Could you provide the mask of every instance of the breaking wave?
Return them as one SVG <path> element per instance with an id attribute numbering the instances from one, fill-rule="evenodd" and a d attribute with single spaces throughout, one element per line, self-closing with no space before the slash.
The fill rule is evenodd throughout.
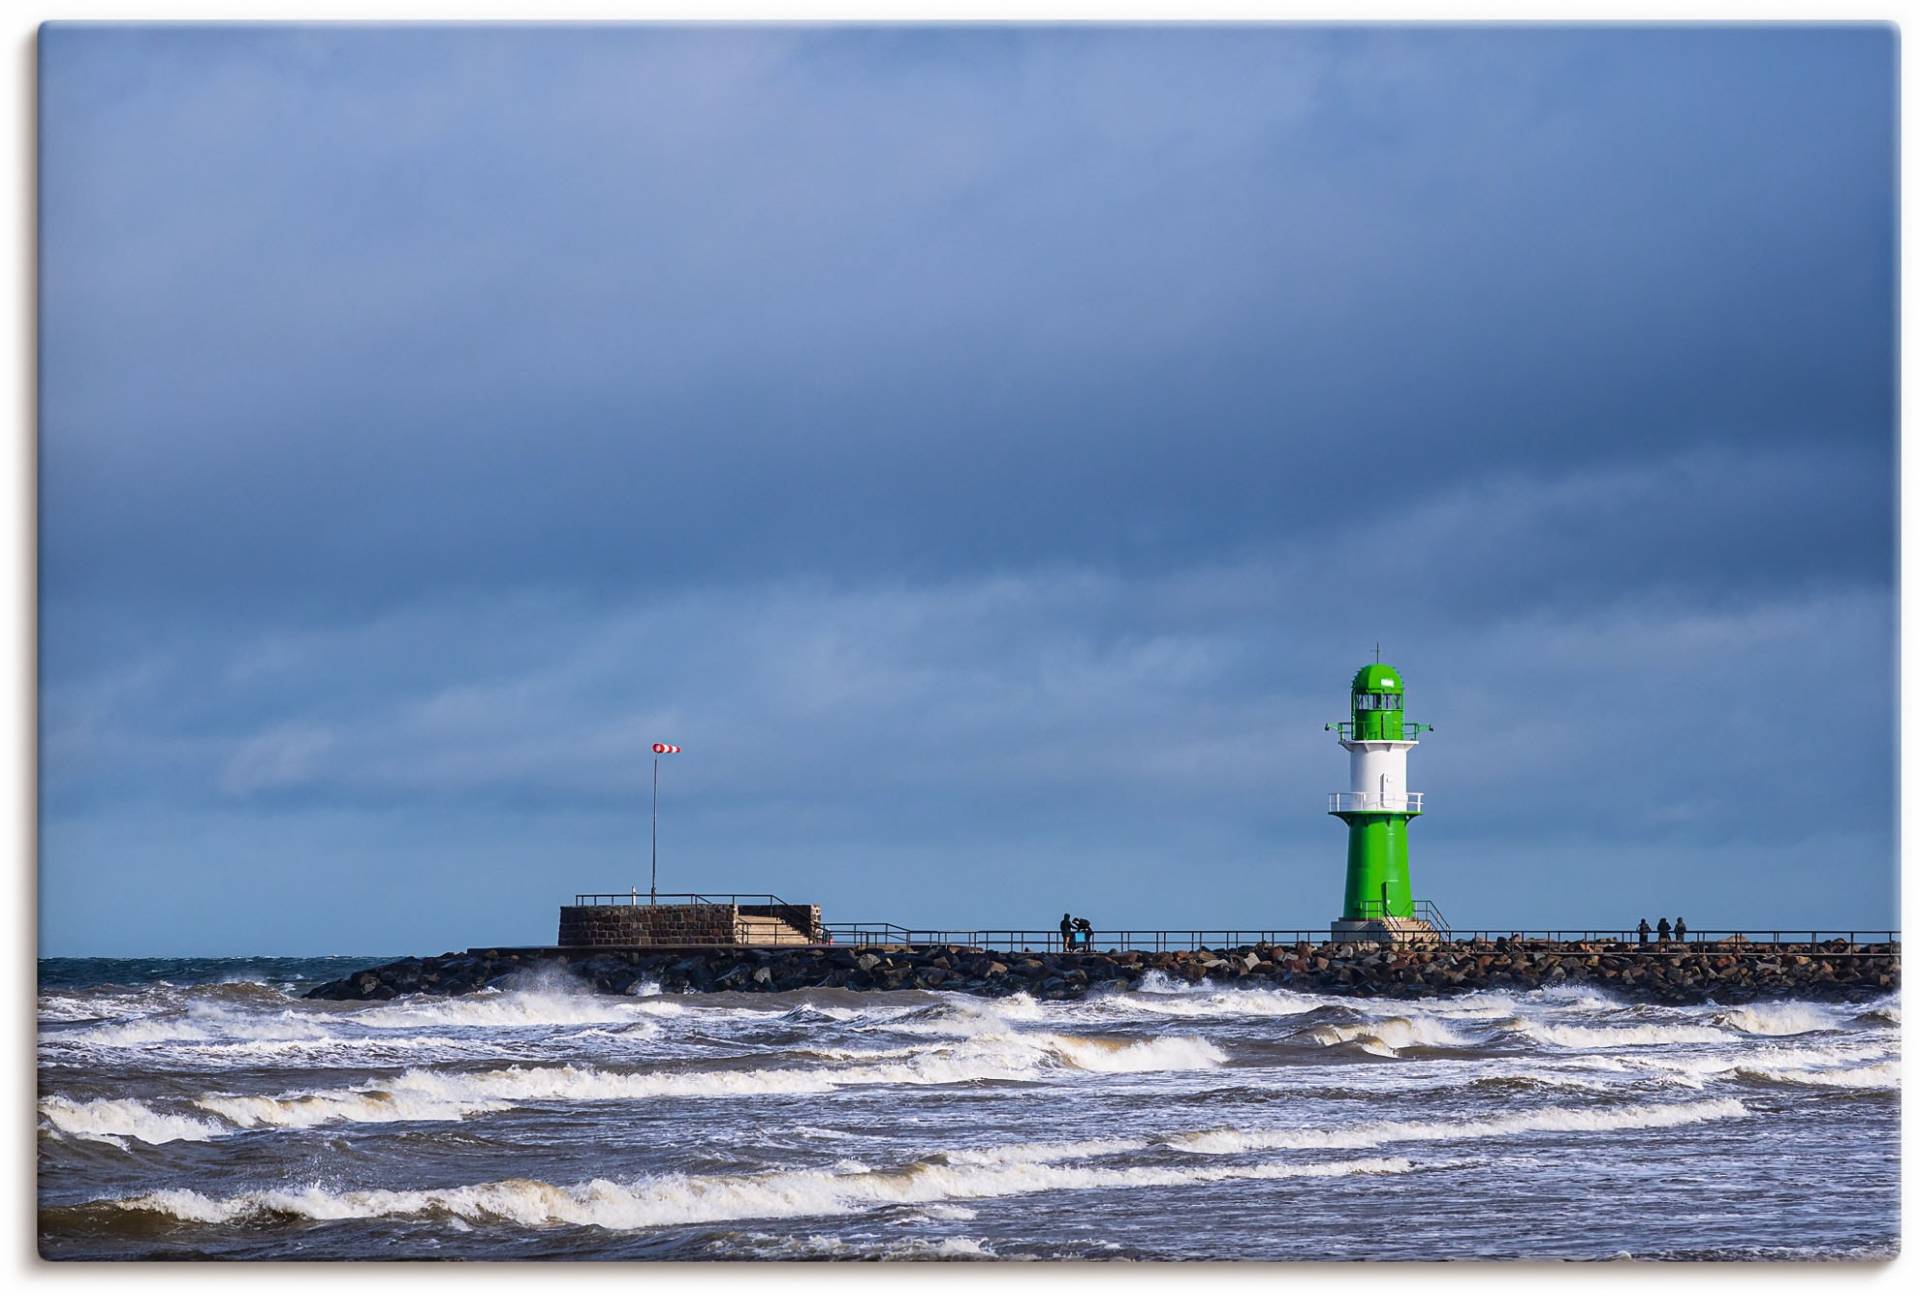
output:
<path id="1" fill-rule="evenodd" d="M 1571 1048 L 1606 1048 L 1641 1045 L 1715 1044 L 1736 1039 L 1729 1031 L 1707 1025 L 1665 1024 L 1648 1024 L 1622 1027 L 1609 1026 L 1593 1027 L 1545 1023 L 1517 1017 L 1508 1024 L 1514 1029 L 1542 1043 Z"/>
<path id="2" fill-rule="evenodd" d="M 209 1128 L 204 1119 L 174 1126 L 142 1104 L 123 1110 L 95 1106 L 91 1134 L 133 1136 L 147 1142 L 207 1138 L 251 1129 L 304 1129 L 328 1124 L 453 1121 L 531 1103 L 714 1098 L 827 1093 L 847 1087 L 889 1085 L 928 1086 L 1037 1079 L 1045 1070 L 1063 1068 L 1096 1073 L 1164 1072 L 1210 1068 L 1225 1060 L 1221 1051 L 1203 1040 L 1183 1037 L 1126 1040 L 1047 1033 L 988 1033 L 951 1046 L 924 1047 L 898 1062 L 874 1062 L 847 1067 L 625 1072 L 571 1064 L 468 1071 L 418 1068 L 351 1087 L 280 1095 L 211 1093 L 190 1100 L 191 1106 L 228 1124 Z"/>
<path id="3" fill-rule="evenodd" d="M 151 1145 L 180 1141 L 205 1141 L 231 1132 L 228 1128 L 203 1118 L 158 1112 L 136 1099 L 99 1099 L 79 1101 L 51 1095 L 40 1102 L 40 1111 L 52 1128 L 69 1135 L 127 1147 L 126 1137 Z"/>
<path id="4" fill-rule="evenodd" d="M 1388 1121 L 1343 1128 L 1288 1128 L 1261 1130 L 1219 1129 L 1169 1137 L 1165 1142 L 1172 1148 L 1199 1153 L 1238 1153 L 1270 1149 L 1349 1149 L 1377 1147 L 1381 1144 L 1490 1138 L 1538 1132 L 1603 1132 L 1670 1127 L 1748 1115 L 1748 1109 L 1737 1099 L 1724 1099 L 1682 1104 L 1587 1108 L 1551 1107 L 1489 1119 L 1443 1122 Z"/>
<path id="5" fill-rule="evenodd" d="M 442 1215 L 471 1222 L 506 1221 L 525 1226 L 576 1225 L 620 1231 L 736 1220 L 844 1216 L 881 1207 L 1090 1189 L 1167 1187 L 1232 1180 L 1276 1180 L 1404 1173 L 1414 1168 L 1406 1159 L 1377 1158 L 1340 1162 L 1209 1167 L 1088 1167 L 1029 1161 L 966 1163 L 927 1161 L 885 1171 L 786 1171 L 754 1176 L 668 1176 L 626 1183 L 598 1179 L 575 1187 L 518 1179 L 441 1189 L 330 1191 L 319 1186 L 256 1191 L 218 1199 L 189 1189 L 168 1189 L 103 1205 L 208 1225 L 264 1217 L 289 1217 L 320 1221 Z"/>
<path id="6" fill-rule="evenodd" d="M 1397 1017 L 1357 1024 L 1329 1024 L 1316 1027 L 1307 1033 L 1310 1039 L 1324 1045 L 1354 1044 L 1368 1053 L 1386 1057 L 1398 1057 L 1400 1050 L 1417 1047 L 1452 1046 L 1466 1043 L 1456 1030 L 1438 1019 L 1421 1017 Z"/>
<path id="7" fill-rule="evenodd" d="M 1746 1066 L 1737 1067 L 1735 1071 L 1739 1076 L 1752 1080 L 1784 1084 L 1849 1089 L 1898 1091 L 1900 1083 L 1900 1068 L 1898 1063 L 1886 1062 L 1863 1067 L 1820 1069 L 1774 1069 Z"/>
<path id="8" fill-rule="evenodd" d="M 1755 1035 L 1782 1036 L 1834 1030 L 1838 1025 L 1837 1015 L 1826 1007 L 1802 1002 L 1777 1002 L 1745 1006 L 1723 1012 L 1716 1018 L 1716 1022 L 1739 1031 Z"/>
<path id="9" fill-rule="evenodd" d="M 457 997 L 388 1002 L 377 1007 L 347 1012 L 341 1017 L 368 1027 L 509 1028 L 618 1023 L 679 1016 L 688 1011 L 680 1003 L 643 996 L 619 996 L 573 993 L 559 989 L 532 988 L 502 991 L 484 990 Z"/>
<path id="10" fill-rule="evenodd" d="M 1326 1006 L 1327 1000 L 1286 991 L 1247 988 L 1243 989 L 1221 989 L 1202 993 L 1158 994 L 1121 993 L 1099 997 L 1087 1002 L 1096 1009 L 1133 1015 L 1143 1014 L 1189 1018 L 1296 1017 Z"/>

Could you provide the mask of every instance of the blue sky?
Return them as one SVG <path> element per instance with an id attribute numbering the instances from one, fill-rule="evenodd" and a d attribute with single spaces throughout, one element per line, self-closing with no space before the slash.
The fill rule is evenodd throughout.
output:
<path id="1" fill-rule="evenodd" d="M 41 941 L 44 955 L 413 951 L 551 939 L 555 906 L 575 892 L 646 885 L 648 744 L 681 743 L 663 777 L 661 887 L 773 891 L 849 920 L 1044 926 L 1069 907 L 1102 925 L 1322 925 L 1340 905 L 1344 829 L 1323 812 L 1346 761 L 1324 730 L 1376 640 L 1408 679 L 1409 716 L 1439 726 L 1411 763 L 1431 810 L 1413 829 L 1415 890 L 1467 926 L 1611 925 L 1682 912 L 1693 926 L 1890 925 L 1894 919 L 1894 34 L 1891 28 L 169 28 L 51 25 L 41 35 Z"/>

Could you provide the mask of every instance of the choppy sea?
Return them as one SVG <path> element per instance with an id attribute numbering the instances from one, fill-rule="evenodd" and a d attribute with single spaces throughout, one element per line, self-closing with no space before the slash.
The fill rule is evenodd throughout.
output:
<path id="1" fill-rule="evenodd" d="M 1875 1258 L 1898 1249 L 1898 1001 L 1673 1007 L 1622 1004 L 1586 988 L 1410 1001 L 1163 983 L 1068 1003 L 921 992 L 600 996 L 553 976 L 462 997 L 345 1004 L 301 1001 L 303 989 L 378 959 L 46 960 L 39 966 L 39 1247 L 46 1258 L 953 1259 Z"/>

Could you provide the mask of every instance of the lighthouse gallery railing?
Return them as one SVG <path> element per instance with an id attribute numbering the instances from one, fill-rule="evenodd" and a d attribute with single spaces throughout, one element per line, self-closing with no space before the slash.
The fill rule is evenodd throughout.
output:
<path id="1" fill-rule="evenodd" d="M 1401 812 L 1417 814 L 1422 812 L 1423 793 L 1415 792 L 1397 795 L 1389 794 L 1348 792 L 1330 794 L 1329 813 L 1356 812 Z"/>
<path id="2" fill-rule="evenodd" d="M 1434 726 L 1427 723 L 1404 722 L 1402 727 L 1403 733 L 1401 737 L 1396 739 L 1387 739 L 1383 738 L 1371 740 L 1363 739 L 1358 736 L 1355 723 L 1350 720 L 1326 724 L 1325 729 L 1329 731 L 1336 731 L 1341 739 L 1357 741 L 1400 742 L 1418 742 L 1420 733 L 1433 731 Z"/>

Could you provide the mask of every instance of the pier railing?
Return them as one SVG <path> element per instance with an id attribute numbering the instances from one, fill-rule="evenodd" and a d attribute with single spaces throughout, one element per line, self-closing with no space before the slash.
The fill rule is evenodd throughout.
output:
<path id="1" fill-rule="evenodd" d="M 995 951 L 1054 952 L 1070 949 L 1096 951 L 1149 951 L 1216 950 L 1258 946 L 1315 945 L 1353 939 L 1328 929 L 1225 929 L 1095 930 L 1089 943 L 1068 946 L 1057 929 L 917 929 L 885 922 L 831 922 L 821 925 L 832 942 L 839 945 L 962 946 Z M 1650 937 L 1643 946 L 1635 929 L 1520 929 L 1448 930 L 1438 925 L 1437 937 L 1451 942 L 1589 944 L 1680 954 L 1697 947 L 1776 947 L 1810 945 L 1899 945 L 1899 930 L 1690 930 L 1685 940 Z"/>
<path id="2" fill-rule="evenodd" d="M 1822 929 L 1816 930 L 1747 928 L 1734 930 L 1688 930 L 1684 937 L 1660 938 L 1656 932 L 1643 939 L 1636 929 L 1602 930 L 1545 929 L 1539 930 L 1455 929 L 1452 939 L 1459 942 L 1508 940 L 1541 941 L 1564 944 L 1601 942 L 1677 950 L 1696 945 L 1729 946 L 1779 946 L 1820 945 L 1841 942 L 1850 945 L 1899 945 L 1901 930 Z"/>

